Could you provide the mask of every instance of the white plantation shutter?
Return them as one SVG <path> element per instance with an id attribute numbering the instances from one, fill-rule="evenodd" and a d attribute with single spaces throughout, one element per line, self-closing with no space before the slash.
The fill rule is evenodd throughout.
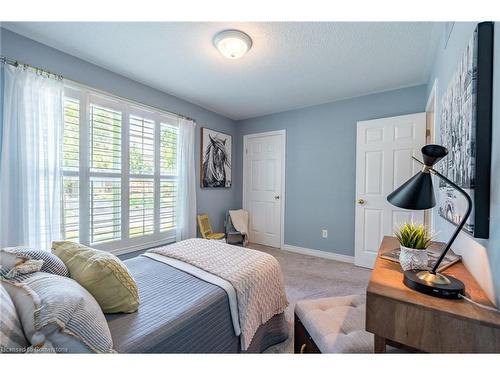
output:
<path id="1" fill-rule="evenodd" d="M 155 121 L 135 116 L 130 116 L 129 130 L 130 148 L 130 174 L 143 175 L 153 175 L 154 173 L 155 152 L 154 148 L 155 140 Z"/>
<path id="2" fill-rule="evenodd" d="M 173 177 L 177 175 L 177 142 L 178 128 L 174 126 L 165 123 L 161 123 L 160 126 L 160 174 L 163 176 L 171 176 Z"/>
<path id="3" fill-rule="evenodd" d="M 129 233 L 130 237 L 136 237 L 154 233 L 154 179 L 130 179 L 129 208 Z"/>
<path id="4" fill-rule="evenodd" d="M 62 232 L 65 240 L 79 241 L 79 227 L 80 221 L 79 198 L 80 194 L 79 183 L 79 178 L 71 176 L 63 176 L 63 202 L 62 206 L 63 212 L 62 218 L 63 218 L 62 224 L 63 228 Z"/>
<path id="5" fill-rule="evenodd" d="M 161 123 L 160 126 L 160 209 L 160 231 L 166 231 L 175 228 L 176 218 L 176 204 L 177 182 L 177 145 L 178 127 L 167 123 Z M 171 123 L 176 120 L 170 120 Z"/>
<path id="6" fill-rule="evenodd" d="M 179 116 L 168 114 L 115 98 L 95 93 L 87 89 L 67 88 L 65 101 L 64 176 L 63 209 L 65 238 L 81 242 L 105 250 L 137 249 L 174 241 L 176 236 L 177 200 L 177 145 Z"/>
<path id="7" fill-rule="evenodd" d="M 80 108 L 79 99 L 65 98 L 64 103 L 64 121 L 63 144 L 63 166 L 65 171 L 69 171 L 78 172 L 79 168 L 79 143 L 80 138 L 79 134 L 80 130 Z"/>
<path id="8" fill-rule="evenodd" d="M 154 177 L 155 169 L 155 121 L 136 114 L 131 114 L 129 120 L 129 171 L 131 177 L 129 181 L 129 234 L 130 238 L 153 234 L 155 229 L 155 181 Z"/>
<path id="9" fill-rule="evenodd" d="M 79 187 L 79 179 L 78 175 L 80 163 L 80 100 L 66 97 L 64 101 L 64 121 L 63 144 L 63 184 L 62 221 L 62 234 L 65 239 L 79 241 L 80 208 L 79 201 L 80 192 Z"/>
<path id="10" fill-rule="evenodd" d="M 171 180 L 160 180 L 160 231 L 164 231 L 169 230 L 175 228 L 176 218 L 176 203 L 177 181 Z"/>
<path id="11" fill-rule="evenodd" d="M 90 153 L 89 160 L 90 166 L 89 207 L 90 211 L 89 218 L 90 226 L 89 233 L 91 245 L 119 240 L 121 239 L 121 212 L 122 206 L 121 179 L 122 157 L 122 113 L 119 109 L 90 102 Z"/>
<path id="12" fill-rule="evenodd" d="M 90 244 L 96 244 L 121 239 L 121 182 L 119 178 L 107 178 L 91 177 L 90 184 Z"/>
<path id="13" fill-rule="evenodd" d="M 92 172 L 121 172 L 121 124 L 122 126 L 121 112 L 93 104 L 90 104 L 90 166 Z"/>

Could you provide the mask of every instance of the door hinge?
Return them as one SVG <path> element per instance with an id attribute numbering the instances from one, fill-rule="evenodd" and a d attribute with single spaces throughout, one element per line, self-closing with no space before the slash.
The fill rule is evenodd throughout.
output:
<path id="1" fill-rule="evenodd" d="M 245 154 L 248 154 L 248 148 L 245 149 Z"/>
<path id="2" fill-rule="evenodd" d="M 427 128 L 426 131 L 426 137 L 430 137 L 431 135 L 431 130 Z"/>

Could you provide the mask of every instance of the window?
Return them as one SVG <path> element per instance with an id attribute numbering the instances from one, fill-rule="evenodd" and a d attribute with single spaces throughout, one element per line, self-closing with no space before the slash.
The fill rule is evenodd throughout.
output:
<path id="1" fill-rule="evenodd" d="M 87 90 L 68 87 L 65 91 L 65 111 L 63 153 L 63 233 L 65 238 L 107 250 L 140 248 L 175 238 L 176 209 L 178 117 Z"/>

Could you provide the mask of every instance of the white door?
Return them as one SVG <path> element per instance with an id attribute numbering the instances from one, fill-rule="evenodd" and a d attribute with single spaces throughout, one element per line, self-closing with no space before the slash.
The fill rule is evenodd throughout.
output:
<path id="1" fill-rule="evenodd" d="M 282 243 L 283 229 L 285 148 L 285 130 L 281 131 L 248 135 L 244 137 L 244 189 L 243 206 L 249 213 L 249 241 L 255 243 L 280 248 Z"/>
<path id="2" fill-rule="evenodd" d="M 426 123 L 426 113 L 418 113 L 409 115 L 357 122 L 357 129 L 355 227 L 355 265 L 372 268 L 383 236 L 388 235 L 393 235 L 394 227 L 408 221 L 423 222 L 423 211 L 411 211 L 398 208 L 387 202 L 386 197 L 419 170 L 420 166 L 412 160 L 411 155 L 421 159 L 420 149 L 425 145 Z"/>

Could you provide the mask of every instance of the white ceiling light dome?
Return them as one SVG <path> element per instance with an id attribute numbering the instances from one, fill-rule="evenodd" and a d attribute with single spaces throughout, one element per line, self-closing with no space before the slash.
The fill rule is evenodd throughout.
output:
<path id="1" fill-rule="evenodd" d="M 215 46 L 220 52 L 224 57 L 231 59 L 238 59 L 244 56 L 246 53 L 252 46 L 252 40 L 249 35 L 241 31 L 237 30 L 225 30 L 215 35 L 213 42 Z"/>

